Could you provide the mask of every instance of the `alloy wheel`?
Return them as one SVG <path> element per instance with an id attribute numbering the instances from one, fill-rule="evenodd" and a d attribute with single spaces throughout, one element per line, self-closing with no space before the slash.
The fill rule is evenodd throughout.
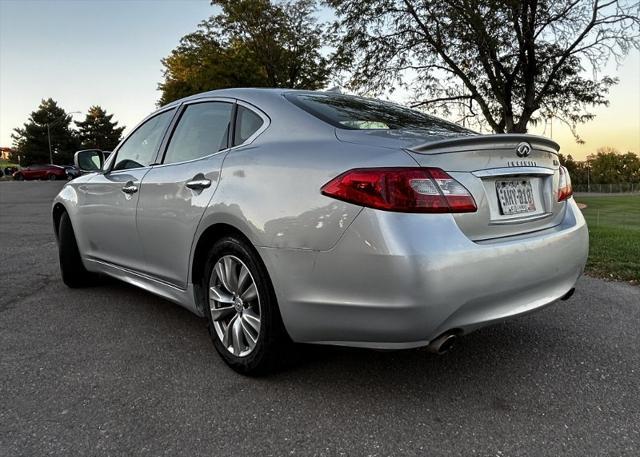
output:
<path id="1" fill-rule="evenodd" d="M 214 328 L 219 339 L 224 347 L 232 354 L 239 357 L 248 356 L 254 349 L 260 336 L 261 318 L 260 298 L 254 279 L 246 265 L 238 258 L 232 255 L 225 255 L 218 260 L 212 271 L 209 283 L 209 306 Z"/>

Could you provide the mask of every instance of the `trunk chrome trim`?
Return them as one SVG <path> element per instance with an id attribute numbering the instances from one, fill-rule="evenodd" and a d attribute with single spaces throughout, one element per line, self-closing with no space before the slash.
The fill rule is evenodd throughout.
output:
<path id="1" fill-rule="evenodd" d="M 532 216 L 526 217 L 516 217 L 507 219 L 503 219 L 491 220 L 488 225 L 506 225 L 519 224 L 526 223 L 542 219 L 552 216 L 555 213 L 551 212 L 544 212 L 546 213 L 537 214 Z"/>
<path id="2" fill-rule="evenodd" d="M 480 178 L 506 176 L 522 175 L 539 176 L 550 176 L 554 174 L 555 170 L 543 167 L 504 167 L 500 168 L 486 169 L 472 172 L 473 175 Z"/>

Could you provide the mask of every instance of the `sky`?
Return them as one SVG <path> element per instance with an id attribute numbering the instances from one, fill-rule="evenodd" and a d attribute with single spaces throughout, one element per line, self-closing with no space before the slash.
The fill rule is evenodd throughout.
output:
<path id="1" fill-rule="evenodd" d="M 74 114 L 74 120 L 82 120 L 90 105 L 101 105 L 129 130 L 154 109 L 160 94 L 156 86 L 162 79 L 161 59 L 169 54 L 182 36 L 195 30 L 198 23 L 216 12 L 207 0 L 0 0 L 0 146 L 10 146 L 12 129 L 22 126 L 43 98 L 53 97 L 67 112 L 80 111 L 84 114 Z M 640 154 L 640 53 L 634 50 L 619 68 L 612 64 L 607 69 L 608 75 L 620 77 L 620 83 L 610 91 L 610 107 L 594 109 L 596 119 L 577 128 L 585 142 L 584 146 L 576 144 L 569 129 L 556 120 L 553 124 L 553 138 L 560 143 L 562 152 L 581 159 L 601 146 L 612 146 L 622 151 L 630 150 Z M 551 128 L 540 125 L 529 132 L 551 136 Z M 321 11 L 322 18 L 330 17 L 329 11 Z"/>

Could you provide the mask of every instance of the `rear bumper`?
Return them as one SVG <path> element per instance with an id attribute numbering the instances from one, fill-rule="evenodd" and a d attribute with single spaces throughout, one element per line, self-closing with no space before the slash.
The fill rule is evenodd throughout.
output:
<path id="1" fill-rule="evenodd" d="M 470 240 L 461 232 L 451 215 L 402 214 L 364 209 L 332 250 L 322 252 L 261 248 L 261 253 L 273 280 L 285 325 L 294 341 L 379 348 L 403 348 L 423 346 L 442 333 L 451 329 L 466 333 L 484 325 L 536 310 L 561 298 L 572 288 L 583 271 L 588 251 L 588 233 L 584 219 L 574 201 L 570 198 L 561 224 L 553 228 L 525 235 L 478 243 Z"/>

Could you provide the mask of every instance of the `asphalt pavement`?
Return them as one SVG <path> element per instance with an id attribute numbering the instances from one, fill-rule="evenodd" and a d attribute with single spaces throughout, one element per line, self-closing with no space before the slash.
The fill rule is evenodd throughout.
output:
<path id="1" fill-rule="evenodd" d="M 318 347 L 304 349 L 301 363 L 267 378 L 246 378 L 228 369 L 214 351 L 203 320 L 169 302 L 119 282 L 81 290 L 70 290 L 61 283 L 50 215 L 51 201 L 63 182 L 0 182 L 0 456 L 82 455 L 335 456 L 611 456 L 640 456 L 640 287 L 590 278 L 581 279 L 574 297 L 539 312 L 481 330 L 462 338 L 452 352 L 440 357 L 420 350 L 388 352 Z"/>

